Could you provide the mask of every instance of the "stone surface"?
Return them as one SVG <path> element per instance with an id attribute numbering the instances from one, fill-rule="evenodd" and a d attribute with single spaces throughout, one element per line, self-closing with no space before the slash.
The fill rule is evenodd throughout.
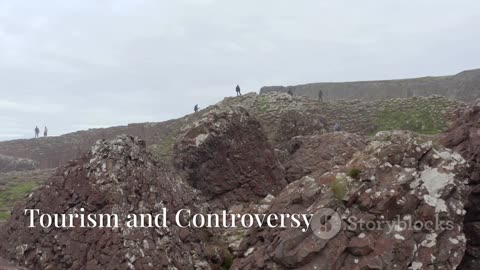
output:
<path id="1" fill-rule="evenodd" d="M 167 170 L 146 151 L 145 142 L 129 136 L 120 136 L 113 140 L 97 142 L 90 152 L 81 159 L 70 163 L 57 171 L 47 184 L 30 195 L 25 202 L 17 205 L 14 209 L 13 216 L 2 228 L 0 236 L 4 241 L 0 244 L 0 254 L 4 254 L 10 260 L 14 260 L 30 269 L 157 269 L 161 268 L 176 269 L 210 269 L 206 252 L 208 248 L 201 230 L 184 229 L 172 224 L 167 228 L 127 228 L 122 221 L 119 228 L 109 229 L 75 227 L 67 229 L 51 228 L 27 228 L 28 217 L 24 216 L 24 209 L 38 209 L 43 213 L 59 214 L 80 213 L 83 207 L 86 213 L 114 213 L 124 219 L 128 213 L 160 213 L 163 206 L 168 209 L 169 220 L 174 220 L 173 214 L 179 209 L 184 207 L 200 212 L 198 206 L 203 200 L 197 192 Z"/>
<path id="2" fill-rule="evenodd" d="M 292 182 L 298 180 L 304 176 L 309 175 L 313 177 L 318 177 L 334 168 L 335 166 L 344 165 L 351 159 L 356 152 L 363 149 L 366 145 L 366 139 L 361 136 L 344 132 L 334 132 L 321 135 L 307 136 L 299 136 L 289 140 L 286 146 L 286 156 L 283 161 L 287 174 L 287 181 Z"/>
<path id="3" fill-rule="evenodd" d="M 455 110 L 465 107 L 464 103 L 448 99 L 441 96 L 435 96 L 391 99 L 387 100 L 335 100 L 324 102 L 320 102 L 309 97 L 297 96 L 292 97 L 286 93 L 278 92 L 270 92 L 260 95 L 248 94 L 238 98 L 227 98 L 218 105 L 241 106 L 247 109 L 251 115 L 258 119 L 262 125 L 268 137 L 276 147 L 281 148 L 282 145 L 277 146 L 279 126 L 285 125 L 285 118 L 299 119 L 299 123 L 304 119 L 310 119 L 310 122 L 300 135 L 318 135 L 323 133 L 323 127 L 328 132 L 332 131 L 336 122 L 340 123 L 344 131 L 361 135 L 372 135 L 378 128 L 379 121 L 389 112 L 394 119 L 399 113 L 406 113 L 410 115 L 415 115 L 421 111 L 423 117 L 428 117 L 431 124 L 441 132 L 447 129 L 446 123 L 450 120 Z M 399 126 L 409 127 L 413 124 L 400 121 Z M 418 132 L 422 131 L 423 126 L 419 126 Z M 419 120 L 414 116 L 411 121 Z M 310 129 L 315 126 L 319 130 Z"/>
<path id="4" fill-rule="evenodd" d="M 295 137 L 299 136 L 320 135 L 326 132 L 328 128 L 326 119 L 318 115 L 300 111 L 290 110 L 285 112 L 280 115 L 280 119 L 276 132 L 275 130 L 274 140 L 278 146 L 287 143 Z"/>
<path id="5" fill-rule="evenodd" d="M 26 269 L 22 267 L 16 266 L 5 260 L 0 257 L 0 269 L 5 270 L 26 270 Z"/>
<path id="6" fill-rule="evenodd" d="M 284 171 L 265 135 L 259 122 L 249 115 L 245 109 L 239 107 L 213 110 L 198 121 L 185 128 L 185 132 L 178 140 L 174 149 L 175 156 L 174 160 L 176 168 L 185 174 L 187 181 L 194 187 L 202 191 L 211 203 L 221 208 L 227 208 L 233 204 L 240 202 L 252 202 L 260 200 L 269 194 L 277 194 L 286 184 L 284 176 Z"/>
<path id="7" fill-rule="evenodd" d="M 469 270 L 478 269 L 480 265 L 480 252 L 477 251 L 480 249 L 480 224 L 480 155 L 480 99 L 475 104 L 464 110 L 457 111 L 457 119 L 447 132 L 440 138 L 440 142 L 444 145 L 453 149 L 462 155 L 469 163 L 470 184 L 472 187 L 472 191 L 466 209 L 465 225 L 468 242 L 467 253 L 459 269 L 464 269 Z"/>
<path id="8" fill-rule="evenodd" d="M 250 230 L 239 248 L 239 255 L 231 269 L 414 269 L 455 269 L 460 263 L 464 254 L 466 241 L 463 231 L 464 208 L 469 190 L 467 183 L 466 162 L 461 156 L 445 148 L 438 146 L 434 147 L 432 142 L 406 132 L 384 132 L 377 135 L 364 150 L 360 151 L 344 166 L 339 166 L 318 177 L 306 176 L 289 184 L 273 201 L 268 211 L 270 213 L 317 213 L 324 208 L 334 209 L 339 215 L 342 221 L 339 233 L 330 239 L 319 238 L 310 230 L 304 233 L 297 228 L 278 229 L 258 228 Z M 334 186 L 338 179 L 346 179 L 346 195 L 340 198 Z M 404 225 L 403 221 L 422 222 L 423 229 L 415 229 Z M 345 176 L 352 167 L 362 171 L 356 179 Z M 435 222 L 436 218 L 446 226 L 431 226 L 427 224 Z M 373 221 L 374 227 L 365 226 Z"/>
<path id="9" fill-rule="evenodd" d="M 1 155 L 0 153 L 0 173 L 4 173 L 18 171 L 26 171 L 35 170 L 39 163 L 29 159 L 19 158 L 9 156 Z"/>

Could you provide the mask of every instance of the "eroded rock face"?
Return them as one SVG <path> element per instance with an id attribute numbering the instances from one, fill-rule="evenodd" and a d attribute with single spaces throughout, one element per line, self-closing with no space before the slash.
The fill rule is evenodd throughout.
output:
<path id="1" fill-rule="evenodd" d="M 281 114 L 280 119 L 274 140 L 276 145 L 283 146 L 287 143 L 293 138 L 299 136 L 320 135 L 326 132 L 328 128 L 327 126 L 328 124 L 326 119 L 318 115 L 312 114 L 306 112 L 294 110 L 290 110 Z"/>
<path id="2" fill-rule="evenodd" d="M 465 229 L 468 241 L 467 244 L 467 251 L 463 262 L 459 269 L 478 269 L 480 264 L 480 173 L 480 99 L 476 104 L 464 110 L 458 111 L 457 119 L 446 134 L 440 140 L 442 144 L 453 149 L 461 154 L 469 162 L 470 184 L 472 187 L 472 192 L 469 198 L 469 202 L 466 206 L 467 213 L 465 219 Z"/>
<path id="3" fill-rule="evenodd" d="M 32 269 L 210 269 L 204 253 L 206 240 L 202 238 L 202 231 L 180 228 L 173 224 L 169 224 L 168 228 L 128 228 L 120 221 L 130 213 L 161 213 L 162 208 L 167 208 L 168 220 L 174 220 L 174 213 L 181 208 L 188 208 L 194 211 L 202 211 L 194 205 L 201 205 L 203 200 L 197 192 L 161 166 L 146 150 L 144 141 L 124 135 L 110 141 L 98 141 L 90 152 L 81 159 L 70 163 L 57 171 L 47 184 L 30 195 L 25 202 L 16 206 L 12 218 L 1 228 L 0 237 L 4 240 L 0 244 L 0 254 Z M 24 209 L 38 209 L 43 213 L 57 214 L 82 213 L 82 207 L 85 213 L 104 214 L 117 214 L 120 218 L 119 228 L 78 228 L 79 220 L 75 221 L 76 227 L 65 229 L 47 228 L 26 228 L 29 220 L 24 214 Z"/>
<path id="4" fill-rule="evenodd" d="M 262 228 L 251 230 L 240 246 L 239 258 L 235 260 L 232 269 L 377 269 L 455 269 L 460 263 L 464 254 L 466 241 L 463 231 L 464 208 L 469 190 L 466 175 L 466 162 L 461 156 L 443 147 L 434 147 L 431 141 L 425 141 L 411 134 L 402 132 L 384 132 L 379 134 L 345 166 L 340 166 L 318 177 L 306 176 L 299 180 L 291 183 L 273 200 L 268 212 L 273 213 L 305 213 L 316 214 L 327 208 L 335 210 L 341 223 L 339 233 L 328 239 L 321 238 L 309 230 L 305 233 L 298 229 L 290 228 L 286 230 Z M 354 179 L 347 175 L 354 167 L 359 172 Z M 415 227 L 408 224 L 422 224 Z"/>
<path id="5" fill-rule="evenodd" d="M 306 175 L 310 175 L 315 178 L 329 171 L 334 167 L 344 165 L 353 158 L 353 154 L 362 149 L 366 146 L 367 139 L 361 136 L 344 132 L 334 132 L 320 135 L 308 136 L 298 136 L 289 141 L 287 145 L 287 157 L 281 158 L 286 169 L 288 183 L 298 180 Z"/>
<path id="6" fill-rule="evenodd" d="M 212 204 L 224 209 L 237 202 L 247 202 L 256 201 L 270 194 L 277 194 L 286 184 L 284 177 L 284 170 L 275 155 L 273 150 L 266 137 L 259 122 L 250 116 L 246 110 L 240 107 L 234 108 L 227 107 L 223 109 L 213 110 L 192 125 L 187 127 L 184 135 L 179 138 L 174 148 L 176 168 L 184 174 L 188 182 L 195 188 L 201 190 Z"/>
<path id="7" fill-rule="evenodd" d="M 39 163 L 29 159 L 19 158 L 9 156 L 1 155 L 0 153 L 0 173 L 4 173 L 16 171 L 26 171 L 35 170 Z"/>

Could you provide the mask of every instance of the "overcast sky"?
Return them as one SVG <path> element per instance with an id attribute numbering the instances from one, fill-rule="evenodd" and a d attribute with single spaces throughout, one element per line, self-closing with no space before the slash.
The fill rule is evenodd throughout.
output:
<path id="1" fill-rule="evenodd" d="M 234 87 L 239 83 L 244 92 L 257 91 L 264 85 L 291 85 L 323 81 L 342 81 L 384 79 L 453 74 L 466 69 L 480 68 L 480 1 L 438 0 L 361 0 L 309 0 L 236 0 L 150 0 L 78 0 L 38 1 L 0 0 L 0 140 L 32 137 L 35 124 L 42 128 L 47 125 L 52 135 L 90 128 L 111 126 L 137 122 L 163 121 L 190 113 L 196 103 L 203 108 L 235 94 Z"/>

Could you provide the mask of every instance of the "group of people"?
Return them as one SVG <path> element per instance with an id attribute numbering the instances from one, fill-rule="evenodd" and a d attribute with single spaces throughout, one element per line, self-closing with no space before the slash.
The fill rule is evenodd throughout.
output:
<path id="1" fill-rule="evenodd" d="M 40 130 L 37 125 L 36 128 L 34 130 L 35 134 L 35 138 L 38 138 L 40 135 Z M 44 130 L 44 137 L 47 137 L 48 135 L 48 129 L 45 125 Z"/>

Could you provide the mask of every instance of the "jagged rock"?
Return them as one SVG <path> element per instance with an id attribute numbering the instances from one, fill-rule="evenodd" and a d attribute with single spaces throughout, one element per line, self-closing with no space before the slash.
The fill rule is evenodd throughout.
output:
<path id="1" fill-rule="evenodd" d="M 194 211 L 202 211 L 195 205 L 202 205 L 203 200 L 198 193 L 163 167 L 146 151 L 145 142 L 125 135 L 110 141 L 98 141 L 88 154 L 58 170 L 46 185 L 31 194 L 25 201 L 15 207 L 12 218 L 0 229 L 0 254 L 32 269 L 209 269 L 202 230 L 178 227 L 174 224 L 158 228 L 128 228 L 122 220 L 130 213 L 142 213 L 161 214 L 163 208 L 167 208 L 168 221 L 174 220 L 174 213 L 181 208 L 188 208 Z M 24 209 L 39 209 L 41 213 L 56 214 L 86 213 L 99 214 L 116 214 L 120 217 L 119 228 L 79 228 L 79 220 L 75 219 L 75 227 L 65 229 L 52 227 L 48 228 L 40 228 L 36 217 L 36 228 L 28 228 L 29 218 L 24 215 Z"/>
<path id="2" fill-rule="evenodd" d="M 295 110 L 290 110 L 282 113 L 276 133 L 274 141 L 278 144 L 276 145 L 281 145 L 289 142 L 293 138 L 299 136 L 320 135 L 326 132 L 328 127 L 326 126 L 328 125 L 326 119 L 322 117 L 317 115 Z"/>
<path id="3" fill-rule="evenodd" d="M 108 177 L 87 175 L 91 166 L 89 157 L 71 163 L 56 174 L 51 184 L 37 192 L 16 210 L 13 218 L 0 234 L 13 245 L 1 244 L 0 253 L 15 259 L 17 255 L 29 265 L 43 265 L 39 258 L 52 258 L 48 265 L 55 267 L 85 263 L 91 268 L 105 261 L 103 249 L 96 241 L 92 231 L 71 233 L 59 231 L 60 240 L 50 240 L 57 230 L 41 232 L 37 230 L 21 231 L 22 208 L 37 205 L 43 210 L 70 211 L 84 205 L 91 211 L 108 210 L 119 203 L 126 206 L 118 211 L 139 212 L 140 206 L 136 198 L 147 198 L 144 203 L 150 208 L 153 202 L 144 186 L 159 186 L 143 176 L 154 175 L 166 188 L 155 196 L 176 206 L 168 207 L 173 212 L 177 207 L 186 206 L 193 209 L 207 205 L 197 192 L 167 170 L 172 158 L 173 144 L 178 137 L 175 153 L 175 167 L 217 210 L 226 209 L 241 213 L 296 212 L 309 211 L 322 204 L 338 209 L 344 214 L 346 210 L 356 209 L 351 215 L 357 215 L 369 220 L 379 220 L 382 215 L 389 217 L 400 210 L 391 208 L 393 199 L 379 200 L 369 197 L 374 189 L 384 197 L 390 181 L 398 194 L 406 197 L 403 214 L 413 211 L 416 220 L 428 219 L 435 208 L 421 205 L 440 201 L 430 197 L 420 198 L 414 194 L 405 194 L 405 187 L 397 183 L 395 174 L 374 163 L 374 173 L 365 165 L 373 159 L 392 165 L 393 170 L 412 170 L 418 174 L 426 170 L 424 166 L 439 169 L 435 156 L 440 156 L 440 161 L 455 159 L 456 155 L 447 151 L 424 151 L 423 146 L 410 140 L 410 134 L 381 133 L 359 157 L 360 162 L 346 163 L 354 157 L 354 153 L 363 149 L 369 140 L 364 137 L 342 132 L 322 134 L 325 128 L 332 127 L 335 122 L 341 122 L 343 130 L 366 135 L 375 130 L 379 118 L 385 110 L 413 110 L 427 106 L 433 125 L 443 127 L 444 120 L 455 109 L 464 105 L 441 97 L 429 97 L 366 102 L 344 100 L 321 102 L 303 97 L 292 97 L 284 93 L 270 93 L 265 95 L 248 94 L 241 97 L 227 98 L 219 104 L 183 118 L 162 123 L 148 123 L 79 132 L 63 136 L 0 143 L 0 153 L 15 156 L 27 157 L 41 162 L 41 168 L 55 167 L 84 153 L 97 138 L 110 138 L 119 133 L 135 134 L 146 139 L 147 147 L 155 152 L 156 156 L 165 158 L 167 162 L 149 167 L 136 159 L 126 162 L 123 154 L 112 156 L 106 164 L 124 164 L 118 171 L 132 176 L 128 181 L 118 183 Z M 245 235 L 245 230 L 238 230 L 213 232 L 214 237 L 225 241 L 230 250 L 240 258 L 239 264 L 250 263 L 253 255 L 256 265 L 298 268 L 318 265 L 323 260 L 328 267 L 335 263 L 353 266 L 356 260 L 371 268 L 388 266 L 388 261 L 379 250 L 392 250 L 386 245 L 391 239 L 381 234 L 369 234 L 364 238 L 354 232 L 342 231 L 337 238 L 319 243 L 294 231 L 288 230 L 276 233 L 264 229 L 260 238 L 254 230 L 247 240 L 248 244 L 239 245 Z M 201 269 L 208 262 L 217 264 L 228 257 L 224 250 L 205 245 L 202 232 L 173 228 L 168 235 L 169 258 L 181 269 L 194 259 Z M 331 188 L 337 177 L 347 173 L 354 178 L 343 176 L 352 189 L 339 201 Z M 449 257 L 453 266 L 456 262 L 455 252 L 460 254 L 464 251 L 460 247 L 450 255 L 433 253 L 441 258 L 439 265 L 443 266 L 443 259 Z M 450 186 L 445 191 L 449 203 L 455 195 L 461 202 L 463 193 Z M 405 261 L 410 260 L 409 252 L 412 245 L 402 246 L 396 254 Z M 80 256 L 79 236 L 86 239 L 91 249 Z M 466 233 L 474 233 L 479 230 L 475 222 L 465 227 Z M 158 263 L 164 263 L 170 259 L 151 251 Z M 475 246 L 470 246 L 466 253 L 476 256 L 480 253 Z M 413 239 L 405 238 L 418 244 L 424 233 L 418 233 Z M 123 238 L 115 232 L 108 232 L 105 237 Z M 134 266 L 138 266 L 138 256 L 128 258 Z M 56 257 L 49 251 L 55 248 L 63 251 Z M 70 241 L 67 248 L 56 244 L 65 240 Z M 420 176 L 404 175 L 407 182 Z M 27 240 L 36 244 L 23 250 Z M 412 267 L 417 267 L 423 259 L 412 261 Z M 152 239 L 155 233 L 147 231 L 145 238 Z M 449 212 L 445 215 L 457 222 L 457 218 Z M 123 197 L 119 190 L 135 195 Z M 438 241 L 449 250 L 455 250 L 446 243 Z M 142 160 L 156 163 L 142 154 Z M 140 182 L 132 181 L 134 176 L 140 175 Z M 458 233 L 452 241 L 461 243 Z M 47 250 L 42 254 L 35 254 L 34 250 Z M 280 194 L 286 182 L 292 183 Z M 205 252 L 191 254 L 195 248 Z M 72 256 L 82 257 L 72 263 Z M 125 257 L 122 266 L 128 266 Z M 174 187 L 177 181 L 182 188 Z M 373 244 L 363 239 L 373 239 Z M 128 164 L 132 161 L 137 168 Z M 97 185 L 98 180 L 106 182 Z"/>
<path id="4" fill-rule="evenodd" d="M 272 229 L 266 227 L 251 229 L 239 249 L 238 256 L 231 269 L 317 269 L 321 270 L 348 269 L 356 270 L 367 269 L 455 269 L 460 263 L 464 253 L 466 240 L 463 231 L 464 206 L 469 191 L 466 175 L 466 162 L 461 156 L 448 149 L 438 146 L 433 146 L 432 142 L 405 132 L 383 132 L 376 137 L 345 166 L 339 166 L 319 177 L 306 176 L 288 185 L 273 201 L 268 213 L 321 213 L 326 207 L 335 210 L 339 221 L 339 232 L 327 239 L 319 237 L 310 230 L 304 233 L 299 228 Z M 350 168 L 357 168 L 361 171 L 356 179 L 346 176 Z M 339 179 L 345 179 L 344 195 L 340 197 Z M 437 221 L 445 226 L 431 226 L 427 224 Z M 423 228 L 416 228 L 407 224 L 423 224 Z M 373 229 L 366 224 L 374 224 Z M 331 229 L 333 223 L 328 223 Z M 327 216 L 333 218 L 334 214 Z"/>
<path id="5" fill-rule="evenodd" d="M 480 228 L 479 224 L 480 220 L 480 121 L 480 99 L 475 104 L 463 110 L 457 111 L 456 120 L 452 125 L 447 133 L 444 134 L 440 140 L 442 144 L 453 149 L 462 155 L 469 163 L 470 184 L 472 187 L 472 192 L 469 198 L 469 202 L 466 206 L 465 227 L 467 238 L 467 253 L 459 269 L 469 270 L 478 269 L 480 262 L 480 240 Z"/>
<path id="6" fill-rule="evenodd" d="M 179 138 L 174 148 L 176 168 L 185 174 L 185 177 L 190 184 L 204 193 L 212 204 L 225 208 L 238 202 L 249 202 L 258 200 L 270 194 L 277 194 L 286 184 L 284 177 L 284 171 L 265 135 L 259 122 L 249 115 L 245 109 L 239 107 L 214 110 L 205 115 L 202 119 L 187 127 L 184 135 Z"/>
<path id="7" fill-rule="evenodd" d="M 354 153 L 364 148 L 367 140 L 361 136 L 344 132 L 335 132 L 321 135 L 309 136 L 303 136 L 295 137 L 289 141 L 286 147 L 289 155 L 284 159 L 284 163 L 287 173 L 287 180 L 291 182 L 295 181 L 307 175 L 318 177 L 331 169 L 335 166 L 344 165 L 352 158 Z"/>
<path id="8" fill-rule="evenodd" d="M 0 153 L 0 173 L 4 173 L 16 171 L 26 171 L 35 170 L 39 163 L 29 159 L 19 158 L 9 156 L 1 155 Z"/>

